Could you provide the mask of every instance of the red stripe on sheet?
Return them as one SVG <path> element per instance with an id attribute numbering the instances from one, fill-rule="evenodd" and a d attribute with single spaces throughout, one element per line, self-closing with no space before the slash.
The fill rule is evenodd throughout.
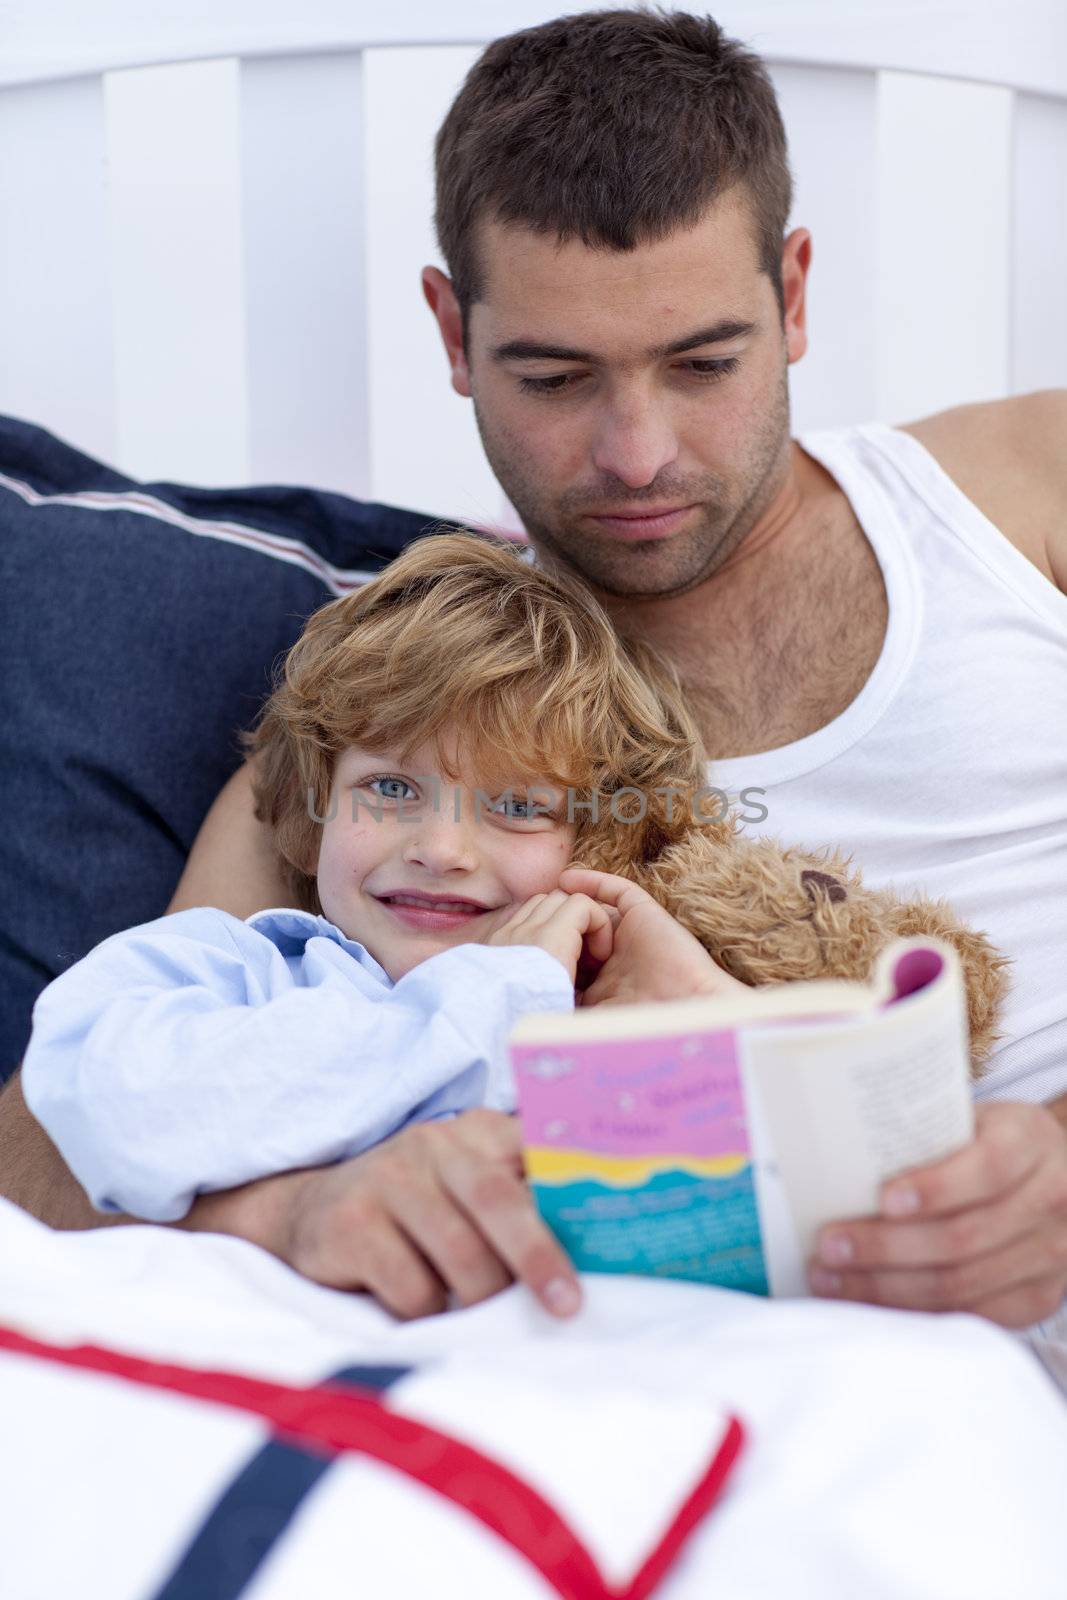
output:
<path id="1" fill-rule="evenodd" d="M 388 1409 L 374 1394 L 325 1384 L 303 1389 L 228 1372 L 196 1369 L 149 1360 L 102 1347 L 54 1345 L 0 1326 L 0 1350 L 121 1379 L 260 1416 L 281 1436 L 301 1444 L 366 1455 L 439 1492 L 503 1539 L 537 1569 L 564 1600 L 643 1600 L 653 1593 L 687 1539 L 717 1499 L 745 1439 L 740 1422 L 732 1417 L 702 1476 L 637 1574 L 620 1589 L 607 1584 L 591 1555 L 559 1512 L 529 1484 L 491 1457 L 421 1421 Z"/>

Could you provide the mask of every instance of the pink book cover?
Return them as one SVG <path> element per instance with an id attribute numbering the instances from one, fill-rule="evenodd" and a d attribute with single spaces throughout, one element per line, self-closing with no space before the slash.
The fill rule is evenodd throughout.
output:
<path id="1" fill-rule="evenodd" d="M 579 1270 L 676 1277 L 765 1294 L 769 1292 L 754 1185 L 752 1164 L 734 1031 L 725 1029 L 617 1040 L 572 1040 L 558 1044 L 514 1043 L 510 1046 L 524 1136 L 527 1174 L 540 1211 Z"/>

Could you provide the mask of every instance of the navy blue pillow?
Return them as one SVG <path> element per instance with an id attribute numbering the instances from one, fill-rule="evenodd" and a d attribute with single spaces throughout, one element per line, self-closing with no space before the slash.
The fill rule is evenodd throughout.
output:
<path id="1" fill-rule="evenodd" d="M 28 1039 L 32 1004 L 43 986 L 107 935 L 163 913 L 207 809 L 242 757 L 235 733 L 251 724 L 269 686 L 272 666 L 294 641 L 309 613 L 383 567 L 412 539 L 437 525 L 433 517 L 309 489 L 278 487 L 216 490 L 130 480 L 31 424 L 0 416 L 0 1083 L 16 1068 Z"/>

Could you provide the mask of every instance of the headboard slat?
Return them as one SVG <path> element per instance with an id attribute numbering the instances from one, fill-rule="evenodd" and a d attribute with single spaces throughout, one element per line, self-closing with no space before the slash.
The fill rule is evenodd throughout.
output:
<path id="1" fill-rule="evenodd" d="M 0 411 L 14 411 L 45 424 L 86 450 L 112 460 L 116 456 L 117 432 L 104 96 L 100 77 L 35 85 L 0 93 Z"/>
<path id="2" fill-rule="evenodd" d="M 375 7 L 339 0 L 184 0 L 181 6 L 149 8 L 140 0 L 27 0 L 18 17 L 7 22 L 0 85 L 125 67 L 218 57 L 322 53 L 399 45 L 475 44 L 561 15 L 560 0 L 405 0 L 403 5 Z M 1037 93 L 1067 96 L 1067 44 L 1062 0 L 986 0 L 978 12 L 943 0 L 897 0 L 877 5 L 838 0 L 721 0 L 711 12 L 726 31 L 769 59 L 858 69 L 920 72 L 1007 85 Z"/>
<path id="3" fill-rule="evenodd" d="M 490 523 L 500 518 L 500 491 L 483 454 L 471 405 L 450 390 L 441 343 L 418 288 L 419 268 L 438 259 L 432 228 L 432 136 L 480 41 L 559 13 L 544 0 L 459 0 L 444 13 L 435 0 L 413 0 L 393 15 L 343 1 L 189 0 L 179 14 L 134 13 L 131 0 L 101 0 L 88 14 L 77 0 L 45 0 L 21 13 L 5 41 L 0 86 L 0 408 L 42 423 L 135 476 L 207 482 L 301 482 Z M 870 418 L 899 423 L 946 406 L 1063 384 L 1067 373 L 1067 196 L 1067 51 L 1051 49 L 1063 0 L 998 0 L 963 31 L 953 5 L 908 1 L 859 14 L 848 0 L 755 0 L 743 7 L 726 0 L 715 16 L 765 58 L 779 90 L 797 186 L 790 227 L 809 227 L 815 240 L 808 294 L 809 353 L 788 371 L 795 432 Z M 70 77 L 96 61 L 178 63 L 99 77 Z M 425 48 L 375 49 L 384 40 Z"/>
<path id="4" fill-rule="evenodd" d="M 110 73 L 105 80 L 117 385 L 119 464 L 134 476 L 220 483 L 248 480 L 246 360 L 238 150 L 238 74 L 236 61 L 224 60 Z"/>
<path id="5" fill-rule="evenodd" d="M 1013 198 L 1011 284 L 1013 328 L 1012 390 L 1019 392 L 1067 385 L 1067 105 L 1067 101 L 1019 94 L 1015 99 L 1013 154 Z"/>
<path id="6" fill-rule="evenodd" d="M 362 60 L 358 52 L 332 55 L 258 59 L 241 63 L 240 123 L 249 424 L 249 464 L 253 480 L 304 482 L 360 496 L 369 494 L 369 428 L 363 225 L 365 209 Z"/>
<path id="7" fill-rule="evenodd" d="M 878 74 L 774 64 L 772 74 L 790 143 L 790 163 L 794 178 L 794 206 L 788 228 L 804 227 L 812 233 L 812 267 L 806 292 L 809 352 L 788 370 L 794 425 L 804 429 L 827 427 L 876 413 L 875 378 L 878 336 L 875 297 L 877 254 L 877 193 L 871 177 L 876 168 L 878 143 Z"/>
<path id="8" fill-rule="evenodd" d="M 878 294 L 879 345 L 877 417 L 899 423 L 959 404 L 1000 398 L 1010 392 L 1011 328 L 1009 287 L 1012 90 L 887 72 L 880 77 L 880 148 L 876 179 L 879 193 Z"/>

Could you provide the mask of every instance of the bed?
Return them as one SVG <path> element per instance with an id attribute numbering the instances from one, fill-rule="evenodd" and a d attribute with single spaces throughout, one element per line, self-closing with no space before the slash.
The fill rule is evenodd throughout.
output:
<path id="1" fill-rule="evenodd" d="M 520 533 L 481 455 L 469 410 L 451 395 L 416 273 L 435 253 L 429 234 L 428 138 L 481 41 L 555 14 L 555 7 L 463 0 L 444 11 L 415 0 L 393 17 L 338 0 L 198 3 L 150 20 L 124 0 L 55 0 L 9 15 L 0 66 L 0 756 L 9 824 L 0 831 L 0 1079 L 18 1063 L 34 993 L 106 933 L 160 913 L 210 801 L 240 759 L 234 729 L 251 720 L 276 659 L 317 604 L 362 582 L 410 538 L 444 517 Z M 364 1302 L 307 1285 L 248 1245 L 145 1228 L 56 1236 L 0 1204 L 0 1534 L 6 1595 L 284 1599 L 350 1590 L 531 1596 L 551 1593 L 776 1596 L 1060 1595 L 1067 1414 L 1044 1370 L 1018 1341 L 968 1317 L 929 1319 L 859 1307 L 765 1303 L 695 1286 L 589 1281 L 590 1313 L 572 1328 L 548 1327 L 516 1289 L 486 1307 L 401 1327 Z M 811 356 L 792 372 L 797 426 L 914 416 L 943 406 L 1061 384 L 1067 365 L 1067 40 L 1055 4 L 993 5 L 978 22 L 952 6 L 900 4 L 869 14 L 825 3 L 725 5 L 715 15 L 770 60 L 791 137 L 799 221 L 816 237 Z M 454 1476 L 432 1486 L 366 1445 L 388 1429 L 373 1404 L 438 1432 L 526 1484 L 525 1514 L 573 1557 L 564 1579 L 462 1502 Z M 369 1434 L 346 1452 L 296 1427 L 300 1390 L 347 1383 Z M 283 1418 L 251 1407 L 255 1384 L 275 1384 Z"/>
<path id="2" fill-rule="evenodd" d="M 682 1283 L 587 1277 L 588 1307 L 572 1325 L 555 1324 L 516 1287 L 477 1308 L 401 1325 L 364 1299 L 314 1287 L 245 1242 L 144 1227 L 55 1235 L 0 1201 L 0 1415 L 0 1526 L 5 1598 L 47 1600 L 75 1592 L 85 1600 L 327 1600 L 352 1594 L 583 1600 L 698 1600 L 713 1592 L 744 1600 L 816 1595 L 822 1600 L 1060 1599 L 1067 1481 L 1067 1416 L 1038 1365 L 1010 1337 L 972 1317 L 928 1318 L 858 1306 L 779 1302 Z"/>

